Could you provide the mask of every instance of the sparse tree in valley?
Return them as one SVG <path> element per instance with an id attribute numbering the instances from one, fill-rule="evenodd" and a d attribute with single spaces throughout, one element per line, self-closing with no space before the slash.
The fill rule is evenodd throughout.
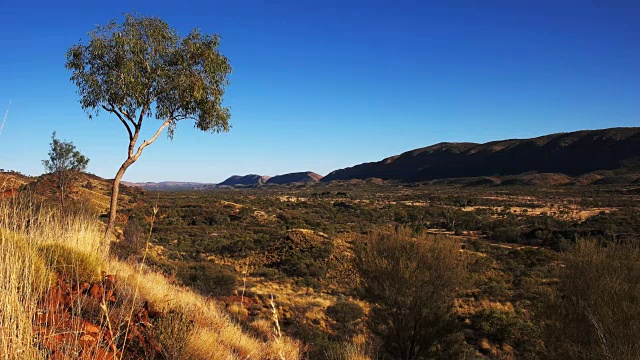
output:
<path id="1" fill-rule="evenodd" d="M 369 321 L 371 331 L 381 339 L 384 358 L 410 360 L 439 358 L 446 359 L 454 358 L 457 350 L 453 336 L 459 330 L 454 312 L 454 300 L 465 283 L 464 263 L 459 250 L 459 244 L 452 239 L 440 238 L 426 234 L 414 236 L 409 229 L 400 228 L 396 231 L 376 231 L 365 238 L 363 245 L 356 250 L 356 264 L 362 279 L 365 298 L 372 303 Z"/>
<path id="2" fill-rule="evenodd" d="M 67 195 L 69 187 L 80 172 L 84 171 L 88 165 L 89 159 L 80 153 L 72 142 L 62 141 L 56 138 L 56 131 L 52 135 L 52 140 L 50 144 L 49 159 L 43 160 L 43 164 L 46 170 L 55 176 L 59 193 L 61 207 L 64 212 L 65 206 L 65 199 Z"/>
<path id="3" fill-rule="evenodd" d="M 545 339 L 549 359 L 590 359 L 631 360 L 640 358 L 640 246 L 632 243 L 611 243 L 603 246 L 592 240 L 580 240 L 563 255 L 563 266 L 559 274 L 559 292 L 550 297 L 542 314 Z"/>
<path id="4" fill-rule="evenodd" d="M 223 98 L 231 69 L 228 59 L 219 52 L 219 35 L 205 35 L 195 28 L 187 37 L 181 37 L 160 18 L 127 15 L 123 23 L 110 22 L 107 26 L 99 26 L 91 33 L 88 43 L 75 45 L 68 50 L 66 68 L 72 72 L 71 81 L 77 86 L 82 108 L 92 116 L 102 110 L 112 113 L 123 125 L 127 132 L 128 140 L 127 156 L 117 172 L 113 182 L 109 218 L 106 235 L 112 231 L 115 223 L 120 182 L 125 172 L 140 156 L 145 148 L 156 140 L 166 128 L 168 135 L 172 139 L 177 123 L 183 120 L 194 120 L 196 129 L 217 133 L 229 130 L 230 109 L 223 106 Z M 152 117 L 160 121 L 157 129 L 149 139 L 138 142 L 145 119 Z"/>

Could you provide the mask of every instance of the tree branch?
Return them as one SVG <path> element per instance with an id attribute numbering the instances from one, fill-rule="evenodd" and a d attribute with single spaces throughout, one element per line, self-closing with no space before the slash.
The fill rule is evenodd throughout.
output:
<path id="1" fill-rule="evenodd" d="M 147 146 L 154 142 L 162 132 L 173 120 L 171 117 L 165 121 L 159 128 L 152 137 L 148 140 L 143 141 L 143 142 L 138 149 L 133 159 L 137 159 L 141 154 L 143 149 Z"/>
<path id="2" fill-rule="evenodd" d="M 129 138 L 131 140 L 133 139 L 133 135 L 132 131 L 130 127 L 126 121 L 118 111 L 110 105 L 111 107 L 109 108 L 103 105 L 102 104 L 103 109 L 109 112 L 116 114 L 119 119 L 123 124 L 126 128 L 128 132 Z"/>
<path id="3" fill-rule="evenodd" d="M 136 124 L 133 117 L 121 106 L 119 106 L 118 109 L 121 113 L 125 115 L 125 116 L 135 128 Z"/>

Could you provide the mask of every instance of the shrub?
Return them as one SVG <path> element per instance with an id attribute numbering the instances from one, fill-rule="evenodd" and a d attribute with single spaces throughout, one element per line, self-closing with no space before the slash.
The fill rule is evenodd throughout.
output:
<path id="1" fill-rule="evenodd" d="M 226 296 L 230 295 L 236 290 L 237 284 L 237 276 L 234 271 L 227 267 L 209 262 L 195 262 L 180 266 L 177 270 L 177 275 L 184 284 L 195 289 L 204 295 L 209 296 Z"/>
<path id="2" fill-rule="evenodd" d="M 120 259 L 127 259 L 131 257 L 135 257 L 141 255 L 146 246 L 146 243 L 148 234 L 144 227 L 137 222 L 130 220 L 124 228 L 123 235 L 124 239 L 112 244 L 110 248 L 111 254 Z"/>
<path id="3" fill-rule="evenodd" d="M 283 275 L 282 273 L 276 269 L 263 267 L 260 267 L 252 273 L 252 276 L 262 277 L 266 279 L 272 281 L 280 279 L 284 276 Z"/>
<path id="4" fill-rule="evenodd" d="M 38 246 L 38 251 L 41 255 L 46 263 L 53 270 L 71 280 L 79 282 L 91 282 L 101 280 L 101 270 L 105 267 L 102 259 L 96 254 L 90 254 L 60 243 L 50 243 Z"/>
<path id="5" fill-rule="evenodd" d="M 155 323 L 154 328 L 154 336 L 160 346 L 163 359 L 174 360 L 183 359 L 185 351 L 188 345 L 188 341 L 194 329 L 194 324 L 182 311 L 172 311 L 159 318 Z"/>
<path id="6" fill-rule="evenodd" d="M 580 240 L 566 252 L 563 258 L 565 265 L 560 271 L 559 293 L 548 301 L 542 319 L 545 326 L 544 332 L 549 358 L 559 359 L 640 359 L 640 343 L 637 338 L 640 331 L 640 256 L 640 248 L 637 244 L 613 243 L 603 247 L 594 241 Z"/>
<path id="7" fill-rule="evenodd" d="M 289 232 L 285 237 L 278 240 L 274 246 L 274 250 L 281 253 L 281 260 L 271 265 L 275 267 L 286 275 L 294 277 L 306 278 L 304 282 L 314 283 L 318 279 L 325 275 L 327 268 L 327 260 L 330 256 L 333 250 L 333 242 L 328 239 L 320 237 L 310 232 L 302 230 L 295 230 Z"/>
<path id="8" fill-rule="evenodd" d="M 493 230 L 492 239 L 499 242 L 516 243 L 520 240 L 521 236 L 521 231 L 518 227 L 512 226 L 514 227 L 500 227 Z"/>
<path id="9" fill-rule="evenodd" d="M 375 231 L 364 239 L 364 244 L 356 249 L 356 264 L 364 283 L 363 287 L 364 295 L 373 304 L 369 319 L 371 331 L 382 339 L 382 351 L 392 358 L 412 360 L 436 357 L 447 358 L 448 352 L 454 350 L 447 340 L 458 331 L 457 321 L 454 315 L 454 299 L 465 283 L 465 272 L 459 249 L 458 243 L 452 239 L 436 237 L 426 234 L 415 237 L 407 228 L 399 228 L 396 232 L 386 231 Z"/>
<path id="10" fill-rule="evenodd" d="M 491 309 L 483 309 L 474 314 L 471 320 L 474 328 L 480 331 L 490 339 L 497 342 L 503 342 L 515 334 L 518 323 L 518 318 L 514 311 L 489 308 Z"/>
<path id="11" fill-rule="evenodd" d="M 347 339 L 357 334 L 358 333 L 358 329 L 362 321 L 366 314 L 363 308 L 356 302 L 345 300 L 341 300 L 328 307 L 325 313 L 335 321 L 333 328 L 339 338 Z"/>
<path id="12" fill-rule="evenodd" d="M 334 320 L 339 323 L 352 323 L 361 319 L 365 316 L 365 312 L 361 305 L 355 302 L 346 300 L 341 300 L 332 305 L 327 308 L 326 313 Z"/>

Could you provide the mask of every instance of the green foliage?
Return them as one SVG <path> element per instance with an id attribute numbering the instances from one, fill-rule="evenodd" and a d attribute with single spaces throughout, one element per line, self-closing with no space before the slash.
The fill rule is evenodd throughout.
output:
<path id="1" fill-rule="evenodd" d="M 313 285 L 315 279 L 319 279 L 325 275 L 327 268 L 327 261 L 333 250 L 333 242 L 328 239 L 323 239 L 313 234 L 308 234 L 295 230 L 289 232 L 286 236 L 278 240 L 276 244 L 272 245 L 275 251 L 280 253 L 281 259 L 271 265 L 287 275 L 294 277 L 307 278 L 307 283 Z"/>
<path id="2" fill-rule="evenodd" d="M 102 110 L 114 114 L 127 130 L 129 140 L 127 157 L 118 170 L 113 183 L 107 233 L 113 230 L 116 219 L 119 185 L 126 170 L 137 161 L 145 147 L 153 143 L 166 127 L 169 138 L 173 137 L 178 122 L 187 119 L 195 121 L 195 127 L 200 130 L 217 133 L 229 130 L 230 113 L 228 108 L 223 106 L 223 98 L 231 69 L 227 58 L 218 51 L 219 35 L 202 35 L 197 29 L 192 30 L 186 37 L 182 37 L 164 21 L 155 17 L 140 17 L 136 15 L 126 15 L 124 23 L 116 23 L 113 19 L 107 26 L 99 26 L 91 33 L 89 43 L 73 45 L 67 52 L 66 68 L 72 72 L 71 81 L 77 86 L 81 107 L 92 116 Z M 162 122 L 150 138 L 137 145 L 144 118 L 154 117 Z"/>
<path id="3" fill-rule="evenodd" d="M 365 316 L 365 312 L 361 305 L 355 302 L 346 300 L 340 300 L 334 304 L 327 307 L 326 313 L 333 319 L 338 323 L 350 323 L 355 322 L 361 319 Z"/>
<path id="4" fill-rule="evenodd" d="M 105 268 L 103 260 L 96 254 L 89 254 L 78 250 L 72 247 L 63 244 L 55 243 L 51 243 L 38 246 L 38 251 L 41 255 L 49 267 L 54 271 L 73 281 L 80 282 L 92 282 L 101 280 L 101 271 Z"/>
<path id="5" fill-rule="evenodd" d="M 516 243 L 520 240 L 521 234 L 521 230 L 517 227 L 514 226 L 510 227 L 500 227 L 493 230 L 492 239 L 501 242 L 512 243 Z"/>
<path id="6" fill-rule="evenodd" d="M 88 165 L 89 159 L 80 153 L 72 142 L 62 141 L 56 138 L 55 130 L 52 135 L 52 140 L 50 144 L 49 159 L 43 160 L 42 163 L 47 171 L 55 175 L 57 181 L 57 185 L 60 193 L 60 199 L 62 207 L 64 208 L 64 201 L 68 191 L 69 186 L 77 176 L 78 173 L 84 171 Z"/>
<path id="7" fill-rule="evenodd" d="M 346 300 L 341 300 L 326 308 L 326 314 L 335 321 L 333 328 L 339 338 L 348 339 L 356 334 L 360 325 L 366 314 L 362 306 L 355 302 Z"/>
<path id="8" fill-rule="evenodd" d="M 364 295 L 373 305 L 370 315 L 370 328 L 373 333 L 381 337 L 383 350 L 390 357 L 396 359 L 420 359 L 446 355 L 449 349 L 445 340 L 458 331 L 454 310 L 454 299 L 465 284 L 465 272 L 458 245 L 453 239 L 441 238 L 425 235 L 415 238 L 409 230 L 400 227 L 397 232 L 381 231 L 374 232 L 364 239 L 364 244 L 357 251 L 356 265 L 364 282 Z"/>
<path id="9" fill-rule="evenodd" d="M 472 318 L 472 326 L 476 329 L 480 331 L 490 339 L 497 342 L 503 342 L 512 337 L 518 324 L 518 319 L 516 314 L 512 311 L 490 308 L 492 309 L 483 309 L 477 312 Z"/>
<path id="10" fill-rule="evenodd" d="M 184 119 L 195 119 L 197 129 L 215 132 L 228 131 L 229 109 L 221 105 L 231 68 L 227 59 L 218 51 L 219 35 L 204 35 L 194 28 L 187 37 L 182 37 L 163 20 L 153 17 L 144 17 L 128 14 L 123 23 L 116 23 L 114 19 L 107 26 L 99 26 L 91 32 L 88 44 L 76 44 L 68 50 L 66 68 L 72 72 L 71 81 L 77 86 L 82 108 L 91 112 L 103 109 L 124 118 L 125 126 L 132 125 L 137 128 L 145 117 L 153 115 L 158 119 L 168 122 L 170 137 L 177 122 Z"/>
<path id="11" fill-rule="evenodd" d="M 124 228 L 123 235 L 124 239 L 117 242 L 112 243 L 110 247 L 110 253 L 120 259 L 125 259 L 140 257 L 146 246 L 148 234 L 148 231 L 139 222 L 130 220 Z"/>
<path id="12" fill-rule="evenodd" d="M 262 277 L 268 280 L 272 281 L 277 280 L 283 278 L 283 274 L 279 271 L 277 269 L 262 267 L 252 273 L 252 276 Z"/>
<path id="13" fill-rule="evenodd" d="M 321 183 L 303 188 L 289 187 L 272 187 L 233 189 L 219 189 L 212 191 L 148 192 L 145 196 L 149 205 L 157 201 L 160 210 L 151 240 L 165 249 L 164 254 L 170 259 L 162 269 L 178 276 L 186 265 L 201 261 L 209 255 L 223 256 L 238 267 L 247 262 L 257 267 L 252 280 L 262 285 L 272 281 L 289 282 L 298 292 L 301 285 L 317 287 L 331 296 L 366 294 L 352 287 L 358 282 L 349 261 L 352 247 L 359 248 L 358 233 L 367 233 L 378 226 L 408 228 L 415 232 L 407 237 L 421 239 L 438 229 L 465 230 L 461 245 L 472 266 L 467 268 L 474 282 L 459 298 L 462 307 L 458 324 L 467 328 L 466 337 L 470 344 L 477 343 L 470 336 L 488 338 L 501 356 L 529 359 L 540 358 L 540 349 L 544 347 L 539 329 L 542 322 L 533 317 L 538 305 L 555 296 L 559 269 L 564 269 L 558 249 L 580 236 L 594 238 L 604 244 L 615 239 L 630 241 L 638 238 L 638 190 L 597 187 L 564 187 L 543 189 L 531 187 L 468 187 L 404 184 L 369 184 Z M 341 347 L 348 336 L 337 327 L 340 323 L 327 313 L 328 320 L 320 325 L 303 318 L 307 322 L 304 326 L 287 316 L 282 329 L 309 345 L 309 352 L 321 359 L 325 350 Z M 572 218 L 549 204 L 578 204 L 619 209 L 605 211 L 586 220 Z M 430 354 L 460 347 L 460 332 L 440 338 Z M 486 301 L 512 305 L 513 313 L 473 308 Z M 128 212 L 129 217 L 139 217 L 151 211 L 149 206 Z M 522 212 L 522 206 L 531 209 L 549 208 L 548 213 Z M 475 209 L 460 209 L 468 198 L 467 205 L 480 206 Z M 509 228 L 497 242 L 493 235 L 502 231 Z M 325 242 L 335 244 L 335 248 L 322 250 Z M 317 277 L 307 276 L 318 269 L 322 270 Z M 406 281 L 393 281 L 410 289 Z M 372 316 L 380 306 L 373 304 Z M 378 337 L 371 336 L 374 346 Z M 320 231 L 328 236 L 316 236 Z M 283 200 L 291 196 L 295 201 Z"/>
<path id="14" fill-rule="evenodd" d="M 184 284 L 195 289 L 204 295 L 209 296 L 226 296 L 230 295 L 236 290 L 237 284 L 237 274 L 232 270 L 224 266 L 208 262 L 192 262 L 194 263 L 181 264 L 177 269 L 177 276 Z"/>

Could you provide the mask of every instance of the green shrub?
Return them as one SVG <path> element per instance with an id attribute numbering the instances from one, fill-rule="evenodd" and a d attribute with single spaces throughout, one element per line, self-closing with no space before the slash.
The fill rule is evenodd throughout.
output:
<path id="1" fill-rule="evenodd" d="M 611 243 L 604 247 L 594 241 L 580 240 L 562 257 L 564 265 L 559 274 L 559 291 L 557 295 L 548 298 L 545 309 L 540 313 L 544 326 L 545 343 L 549 351 L 549 359 L 640 359 L 640 343 L 637 338 L 640 331 L 640 284 L 640 248 L 637 243 Z"/>
<path id="2" fill-rule="evenodd" d="M 326 313 L 334 320 L 338 323 L 346 324 L 355 322 L 362 319 L 365 315 L 365 312 L 361 305 L 355 302 L 346 300 L 341 300 L 332 305 L 327 308 Z"/>
<path id="3" fill-rule="evenodd" d="M 446 340 L 460 331 L 454 313 L 454 300 L 466 282 L 466 272 L 459 245 L 454 239 L 438 237 L 429 234 L 415 235 L 407 228 L 400 228 L 396 231 L 375 231 L 363 240 L 363 244 L 356 248 L 356 266 L 363 281 L 363 294 L 372 304 L 369 320 L 369 329 L 381 339 L 383 352 L 391 358 L 414 360 L 432 358 L 447 358 L 454 349 Z"/>
<path id="4" fill-rule="evenodd" d="M 125 260 L 134 257 L 140 256 L 145 249 L 148 232 L 142 225 L 135 221 L 129 221 L 125 227 L 123 233 L 123 239 L 112 244 L 110 248 L 110 253 L 117 258 Z"/>
<path id="5" fill-rule="evenodd" d="M 258 268 L 260 269 L 255 270 L 252 274 L 252 276 L 261 277 L 266 278 L 264 279 L 272 281 L 275 280 L 280 279 L 284 276 L 281 272 L 276 269 L 263 267 Z"/>
<path id="6" fill-rule="evenodd" d="M 485 336 L 494 341 L 502 343 L 514 335 L 519 321 L 516 314 L 512 311 L 496 309 L 482 309 L 475 314 L 471 319 L 473 327 L 481 332 Z"/>
<path id="7" fill-rule="evenodd" d="M 494 229 L 492 236 L 492 239 L 499 242 L 516 243 L 520 240 L 521 236 L 521 230 L 517 227 L 502 227 Z"/>
<path id="8" fill-rule="evenodd" d="M 338 338 L 347 340 L 358 333 L 361 324 L 366 314 L 363 308 L 356 302 L 345 300 L 340 300 L 326 309 L 326 314 L 336 322 L 332 327 Z"/>
<path id="9" fill-rule="evenodd" d="M 227 296 L 233 294 L 237 287 L 237 274 L 230 268 L 209 262 L 195 262 L 180 266 L 177 270 L 177 275 L 184 284 L 195 289 L 206 296 Z"/>

